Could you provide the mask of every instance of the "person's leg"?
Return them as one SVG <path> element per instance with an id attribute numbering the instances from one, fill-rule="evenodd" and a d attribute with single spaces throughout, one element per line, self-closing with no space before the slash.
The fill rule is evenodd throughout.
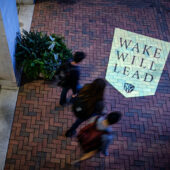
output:
<path id="1" fill-rule="evenodd" d="M 76 132 L 77 127 L 83 122 L 85 121 L 85 120 L 77 118 L 77 119 L 73 124 L 69 130 L 68 129 L 65 135 L 66 137 L 70 137 L 74 135 Z"/>
<path id="2" fill-rule="evenodd" d="M 95 155 L 98 151 L 99 150 L 94 150 L 92 151 L 91 151 L 87 153 L 84 154 L 80 159 L 80 161 L 82 161 L 90 158 Z"/>
<path id="3" fill-rule="evenodd" d="M 101 152 L 106 156 L 108 156 L 109 155 L 108 150 L 109 145 L 112 143 L 113 139 L 113 135 L 103 135 L 102 138 L 102 145 Z"/>
<path id="4" fill-rule="evenodd" d="M 68 129 L 65 135 L 66 137 L 70 137 L 74 135 L 76 132 L 76 130 L 81 123 L 85 121 L 94 116 L 99 115 L 95 113 L 94 113 L 89 117 L 88 117 L 85 119 L 81 119 L 77 118 L 77 119 L 73 124 L 69 130 Z"/>
<path id="5" fill-rule="evenodd" d="M 72 162 L 71 164 L 75 164 L 79 162 L 90 158 L 95 155 L 98 151 L 99 150 L 95 150 L 84 154 L 81 158 Z"/>
<path id="6" fill-rule="evenodd" d="M 73 123 L 72 127 L 69 129 L 72 131 L 76 130 L 79 125 L 83 122 L 85 121 L 85 120 L 77 118 L 78 119 L 74 122 L 76 123 Z"/>
<path id="7" fill-rule="evenodd" d="M 60 98 L 60 105 L 62 105 L 66 104 L 66 99 L 67 93 L 69 89 L 68 87 L 63 87 L 62 90 Z"/>

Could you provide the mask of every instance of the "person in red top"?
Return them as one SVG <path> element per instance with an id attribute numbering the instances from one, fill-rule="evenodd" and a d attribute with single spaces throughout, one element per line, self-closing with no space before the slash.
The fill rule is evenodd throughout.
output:
<path id="1" fill-rule="evenodd" d="M 81 138 L 82 143 L 80 142 L 80 145 L 84 151 L 85 152 L 83 156 L 79 159 L 72 162 L 72 164 L 78 163 L 79 162 L 90 158 L 96 154 L 96 153 L 100 152 L 107 156 L 109 155 L 108 148 L 112 141 L 113 141 L 113 137 L 111 125 L 112 125 L 118 122 L 121 118 L 121 113 L 118 111 L 117 111 L 109 113 L 107 116 L 100 116 L 102 117 L 97 116 L 91 119 L 90 123 L 94 123 L 95 121 L 95 126 L 88 126 L 91 124 L 89 124 L 85 127 L 81 129 L 78 135 L 79 142 Z M 97 140 L 100 140 L 100 145 L 97 145 L 97 143 L 92 143 L 92 141 L 88 142 L 87 138 L 90 138 L 95 135 L 93 134 L 95 133 L 99 133 L 95 131 L 99 131 L 102 132 L 100 138 L 98 139 L 97 137 Z M 84 134 L 81 133 L 85 133 L 83 129 L 87 129 L 87 127 L 94 128 L 96 129 L 90 132 L 94 133 L 89 135 L 90 130 L 85 132 L 89 134 Z M 81 135 L 83 135 L 83 137 L 86 137 L 86 140 L 82 139 Z M 96 141 L 94 138 L 93 141 Z M 89 147 L 92 146 L 94 147 Z"/>

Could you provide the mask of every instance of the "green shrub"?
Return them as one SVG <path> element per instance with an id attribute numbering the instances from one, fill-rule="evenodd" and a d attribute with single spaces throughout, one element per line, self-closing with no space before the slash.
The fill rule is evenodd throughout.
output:
<path id="1" fill-rule="evenodd" d="M 42 74 L 44 79 L 50 80 L 54 77 L 57 67 L 71 59 L 73 58 L 71 50 L 67 48 L 66 44 L 64 42 L 64 38 L 53 34 L 49 36 L 40 32 L 28 32 L 24 30 L 22 35 L 18 36 L 17 40 L 16 57 L 17 64 L 18 68 L 22 69 L 24 75 L 27 79 L 32 80 L 39 78 L 39 75 Z"/>

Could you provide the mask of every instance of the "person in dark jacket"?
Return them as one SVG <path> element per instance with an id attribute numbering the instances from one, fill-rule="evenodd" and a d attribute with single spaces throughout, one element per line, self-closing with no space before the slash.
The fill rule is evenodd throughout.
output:
<path id="1" fill-rule="evenodd" d="M 96 154 L 96 153 L 100 152 L 106 156 L 108 156 L 109 155 L 108 150 L 109 145 L 110 145 L 113 140 L 112 130 L 111 125 L 112 125 L 118 122 L 121 118 L 122 114 L 118 111 L 115 111 L 110 113 L 106 116 L 103 116 L 98 118 L 97 117 L 99 116 L 97 116 L 91 119 L 89 123 L 92 123 L 96 121 L 96 129 L 100 131 L 104 131 L 108 133 L 104 133 L 101 137 L 101 145 L 98 149 L 94 149 L 90 150 L 87 152 L 85 152 L 83 156 L 79 159 L 72 162 L 72 164 L 78 163 L 79 162 L 90 158 Z M 96 119 L 96 117 L 97 118 L 97 122 Z"/>
<path id="2" fill-rule="evenodd" d="M 82 114 L 87 115 L 83 117 L 85 118 L 77 118 L 77 119 L 73 125 L 71 127 L 65 134 L 66 137 L 70 137 L 76 134 L 76 130 L 79 125 L 83 122 L 89 119 L 90 117 L 102 114 L 102 113 L 104 106 L 103 102 L 104 92 L 106 85 L 106 84 L 105 80 L 99 78 L 90 83 L 91 84 L 86 84 L 80 91 L 78 96 L 86 98 L 87 104 L 86 102 L 88 112 Z"/>
<path id="3" fill-rule="evenodd" d="M 72 89 L 73 92 L 72 97 L 73 99 L 77 94 L 77 93 L 80 88 L 79 82 L 80 74 L 80 69 L 79 64 L 86 56 L 87 55 L 83 52 L 76 52 L 73 57 L 73 61 L 69 63 L 70 65 L 70 74 L 68 78 L 66 83 L 64 84 L 67 84 L 62 87 L 62 90 L 60 98 L 60 105 L 62 105 L 62 106 L 66 104 L 66 100 L 67 92 L 70 90 L 68 89 Z"/>

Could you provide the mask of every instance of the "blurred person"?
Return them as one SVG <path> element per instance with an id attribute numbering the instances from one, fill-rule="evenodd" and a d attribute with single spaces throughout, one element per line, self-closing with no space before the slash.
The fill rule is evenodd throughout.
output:
<path id="1" fill-rule="evenodd" d="M 71 127 L 65 134 L 66 137 L 70 137 L 76 134 L 76 130 L 79 125 L 83 122 L 87 120 L 91 117 L 93 116 L 100 115 L 102 112 L 104 107 L 103 100 L 104 96 L 104 92 L 106 85 L 106 83 L 104 79 L 98 78 L 99 79 L 95 79 L 92 83 L 84 85 L 84 86 L 80 91 L 77 97 L 76 97 L 72 107 L 74 113 L 77 118 L 77 119 L 73 124 Z"/>
<path id="2" fill-rule="evenodd" d="M 90 158 L 96 154 L 96 153 L 100 152 L 106 156 L 109 156 L 108 149 L 109 146 L 113 140 L 112 130 L 111 125 L 112 125 L 118 122 L 121 118 L 121 113 L 117 111 L 109 113 L 107 116 L 101 116 L 103 117 L 98 116 L 94 117 L 88 125 L 81 129 L 77 136 L 80 145 L 84 152 L 84 155 L 79 159 L 72 162 L 72 164 L 78 163 L 79 162 Z"/>
<path id="3" fill-rule="evenodd" d="M 73 57 L 73 61 L 70 62 L 65 64 L 66 65 L 61 66 L 61 68 L 59 69 L 57 74 L 59 74 L 60 82 L 57 84 L 62 87 L 62 91 L 60 97 L 60 105 L 62 105 L 62 106 L 66 104 L 66 100 L 67 92 L 70 90 L 68 89 L 72 89 L 73 92 L 72 97 L 73 99 L 77 94 L 78 92 L 81 87 L 79 84 L 80 74 L 80 67 L 79 65 L 82 60 L 86 57 L 86 54 L 83 52 L 78 52 L 80 51 L 76 52 L 75 53 Z"/>

